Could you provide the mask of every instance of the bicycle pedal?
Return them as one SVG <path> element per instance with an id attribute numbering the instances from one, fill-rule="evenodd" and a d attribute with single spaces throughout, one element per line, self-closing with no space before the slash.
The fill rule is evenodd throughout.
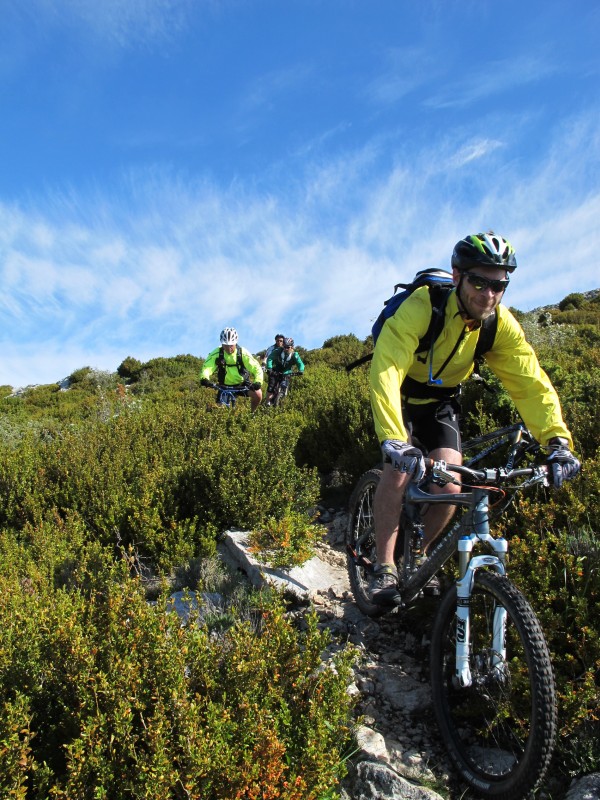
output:
<path id="1" fill-rule="evenodd" d="M 439 597 L 441 593 L 441 588 L 439 579 L 435 576 L 423 587 L 422 592 L 423 596 L 434 597 Z"/>

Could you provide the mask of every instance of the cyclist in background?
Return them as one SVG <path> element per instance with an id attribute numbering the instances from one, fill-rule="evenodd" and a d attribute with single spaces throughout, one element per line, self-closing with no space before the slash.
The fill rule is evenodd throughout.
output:
<path id="1" fill-rule="evenodd" d="M 247 350 L 239 345 L 237 331 L 231 327 L 226 327 L 221 331 L 220 338 L 221 345 L 210 353 L 207 357 L 202 368 L 200 383 L 204 386 L 212 386 L 211 379 L 215 370 L 217 374 L 217 384 L 232 387 L 246 386 L 246 392 L 242 392 L 242 396 L 250 396 L 252 412 L 258 407 L 262 399 L 262 392 L 263 370 L 256 358 Z"/>
<path id="2" fill-rule="evenodd" d="M 295 350 L 293 338 L 284 338 L 283 347 L 275 347 L 267 359 L 267 369 L 269 372 L 269 378 L 267 390 L 266 404 L 269 405 L 273 398 L 277 386 L 280 382 L 285 381 L 285 376 L 291 374 L 294 370 L 303 375 L 305 369 L 304 364 L 298 352 Z"/>
<path id="3" fill-rule="evenodd" d="M 277 348 L 283 348 L 285 338 L 283 334 L 277 334 L 275 337 L 275 343 L 268 347 L 262 360 L 262 365 L 263 369 L 266 368 L 267 361 L 272 352 Z"/>
<path id="4" fill-rule="evenodd" d="M 374 518 L 377 558 L 374 576 L 370 586 L 372 601 L 384 606 L 393 605 L 398 593 L 394 553 L 404 492 L 409 481 L 426 473 L 422 451 L 412 444 L 413 435 L 427 450 L 431 459 L 461 464 L 459 385 L 473 372 L 475 349 L 483 319 L 497 314 L 497 325 L 493 345 L 485 357 L 489 367 L 505 386 L 525 424 L 540 443 L 548 448 L 551 480 L 556 488 L 580 471 L 580 461 L 571 453 L 572 438 L 563 420 L 558 396 L 514 316 L 501 301 L 517 264 L 514 250 L 508 241 L 490 231 L 466 237 L 456 244 L 451 259 L 454 285 L 445 307 L 444 328 L 425 358 L 416 358 L 419 340 L 426 332 L 432 316 L 431 298 L 427 286 L 415 290 L 385 323 L 376 343 L 370 373 L 370 394 L 376 432 L 382 449 L 384 464 L 374 500 Z M 454 506 L 432 504 L 425 516 L 425 548 L 430 547 L 454 514 Z M 431 485 L 431 491 L 460 492 L 460 485 L 448 485 L 442 489 Z M 432 584 L 430 593 L 437 594 L 439 589 Z"/>

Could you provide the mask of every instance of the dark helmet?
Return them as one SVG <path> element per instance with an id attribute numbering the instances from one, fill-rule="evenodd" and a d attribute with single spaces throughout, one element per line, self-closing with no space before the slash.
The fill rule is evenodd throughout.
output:
<path id="1" fill-rule="evenodd" d="M 284 341 L 284 348 L 293 348 L 294 346 L 294 339 L 292 338 L 285 338 Z"/>
<path id="2" fill-rule="evenodd" d="M 451 261 L 452 267 L 460 271 L 465 271 L 479 266 L 484 267 L 497 267 L 502 268 L 511 273 L 516 269 L 517 265 L 514 248 L 507 240 L 491 231 L 490 232 L 469 235 L 457 243 L 452 254 Z"/>

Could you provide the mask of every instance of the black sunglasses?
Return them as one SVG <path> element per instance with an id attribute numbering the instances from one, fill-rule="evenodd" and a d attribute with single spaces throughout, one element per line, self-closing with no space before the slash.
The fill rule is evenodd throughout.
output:
<path id="1" fill-rule="evenodd" d="M 504 292 L 510 283 L 509 279 L 501 279 L 499 280 L 489 279 L 479 275 L 467 272 L 465 274 L 467 281 L 479 292 L 488 288 L 492 290 L 492 292 L 497 293 Z"/>

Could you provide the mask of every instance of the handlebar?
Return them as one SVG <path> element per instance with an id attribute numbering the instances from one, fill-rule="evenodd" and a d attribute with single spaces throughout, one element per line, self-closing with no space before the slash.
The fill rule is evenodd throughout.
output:
<path id="1" fill-rule="evenodd" d="M 462 465 L 448 464 L 443 461 L 435 461 L 425 457 L 425 465 L 428 473 L 437 484 L 444 485 L 458 482 L 452 472 L 468 479 L 469 482 L 481 486 L 499 487 L 519 478 L 529 478 L 523 485 L 543 483 L 547 486 L 549 467 L 545 464 L 535 465 L 531 467 L 524 467 L 508 470 L 504 467 L 476 469 Z"/>
<path id="2" fill-rule="evenodd" d="M 232 386 L 222 385 L 215 383 L 211 383 L 205 388 L 208 388 L 219 391 L 229 392 L 233 394 L 237 394 L 247 390 L 250 384 L 246 383 Z"/>

